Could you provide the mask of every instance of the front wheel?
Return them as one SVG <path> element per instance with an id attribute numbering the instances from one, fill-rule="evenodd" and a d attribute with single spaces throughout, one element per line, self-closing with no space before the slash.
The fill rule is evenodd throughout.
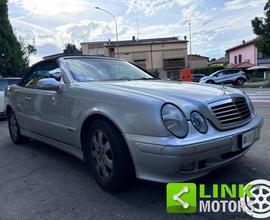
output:
<path id="1" fill-rule="evenodd" d="M 14 144 L 22 144 L 27 142 L 31 139 L 27 137 L 21 135 L 20 128 L 16 117 L 13 111 L 9 111 L 7 114 L 8 124 L 10 137 Z"/>
<path id="2" fill-rule="evenodd" d="M 216 83 L 212 80 L 209 80 L 205 83 L 212 84 Z"/>
<path id="3" fill-rule="evenodd" d="M 102 119 L 94 121 L 91 125 L 89 129 L 86 146 L 90 165 L 94 174 L 96 180 L 103 189 L 110 191 L 117 191 L 125 188 L 130 185 L 135 178 L 135 174 L 133 165 L 131 157 L 127 146 L 121 134 L 115 127 L 115 126 L 106 120 Z"/>

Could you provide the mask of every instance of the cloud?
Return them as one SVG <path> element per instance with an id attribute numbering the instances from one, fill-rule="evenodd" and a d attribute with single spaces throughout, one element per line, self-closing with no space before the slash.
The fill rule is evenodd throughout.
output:
<path id="1" fill-rule="evenodd" d="M 133 11 L 139 11 L 143 12 L 143 14 L 147 16 L 151 16 L 156 14 L 161 10 L 165 10 L 171 8 L 173 5 L 178 4 L 182 6 L 188 5 L 195 1 L 193 0 L 127 0 L 124 2 L 128 5 L 128 9 L 127 13 L 129 13 Z"/>
<path id="2" fill-rule="evenodd" d="M 71 14 L 78 13 L 84 10 L 87 6 L 86 2 L 79 0 L 68 1 L 64 0 L 9 0 L 9 3 L 11 3 L 15 4 L 20 7 L 35 15 L 48 16 L 52 16 L 62 14 Z"/>
<path id="3" fill-rule="evenodd" d="M 178 36 L 183 39 L 185 35 L 188 36 L 188 23 L 191 22 L 192 36 L 192 52 L 213 57 L 218 57 L 223 56 L 226 49 L 240 42 L 245 39 L 250 39 L 253 35 L 250 22 L 252 18 L 263 14 L 263 7 L 266 0 L 229 0 L 224 3 L 208 0 L 211 4 L 207 5 L 207 1 L 199 0 L 137 0 L 137 5 L 135 0 L 118 0 L 111 1 L 99 0 L 98 5 L 96 1 L 82 0 L 71 1 L 63 0 L 9 0 L 9 11 L 12 16 L 11 21 L 15 31 L 16 35 L 24 39 L 25 43 L 32 43 L 34 37 L 38 51 L 35 59 L 52 53 L 61 52 L 65 44 L 70 42 L 79 46 L 82 41 L 105 41 L 109 39 L 115 40 L 115 27 L 113 22 L 110 17 L 93 9 L 90 14 L 85 10 L 91 8 L 91 4 L 99 6 L 109 10 L 115 15 L 121 15 L 121 17 L 117 17 L 119 32 L 119 40 L 131 39 L 137 33 L 134 13 L 137 9 L 140 14 L 139 25 L 140 38 L 148 38 Z M 241 10 L 241 14 L 237 9 L 256 7 L 251 10 Z"/>
<path id="4" fill-rule="evenodd" d="M 236 10 L 245 8 L 250 7 L 257 7 L 262 5 L 262 3 L 266 3 L 266 1 L 264 0 L 247 0 L 249 1 L 245 0 L 232 0 L 225 2 L 225 8 L 228 10 Z"/>

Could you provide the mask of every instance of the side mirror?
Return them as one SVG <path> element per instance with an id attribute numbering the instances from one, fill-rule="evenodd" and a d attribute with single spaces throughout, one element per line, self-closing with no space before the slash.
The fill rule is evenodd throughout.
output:
<path id="1" fill-rule="evenodd" d="M 58 90 L 60 87 L 61 83 L 53 78 L 44 78 L 46 79 L 42 79 L 38 80 L 37 85 L 37 89 L 43 90 L 47 90 L 58 91 Z"/>

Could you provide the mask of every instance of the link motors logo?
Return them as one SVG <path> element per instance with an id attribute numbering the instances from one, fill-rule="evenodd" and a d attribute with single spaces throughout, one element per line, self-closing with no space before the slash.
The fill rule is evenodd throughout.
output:
<path id="1" fill-rule="evenodd" d="M 249 183 L 249 185 L 253 186 L 249 189 L 249 192 L 254 196 L 250 198 L 247 194 L 244 194 L 242 198 L 240 198 L 241 201 L 244 209 L 247 214 L 253 217 L 258 218 L 266 218 L 270 217 L 270 181 L 259 179 L 260 180 L 255 180 Z"/>
<path id="2" fill-rule="evenodd" d="M 266 218 L 270 217 L 270 181 L 259 179 L 260 180 L 255 180 L 245 185 L 241 184 L 233 184 L 229 185 L 225 184 L 214 184 L 210 187 L 207 187 L 203 184 L 197 185 L 193 183 L 171 183 L 167 184 L 167 213 L 193 213 L 197 212 L 201 213 L 210 212 L 245 212 L 249 215 L 255 218 Z"/>

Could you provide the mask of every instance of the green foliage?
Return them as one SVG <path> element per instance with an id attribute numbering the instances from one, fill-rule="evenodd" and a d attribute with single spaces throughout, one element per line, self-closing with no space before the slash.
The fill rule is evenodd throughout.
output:
<path id="1" fill-rule="evenodd" d="M 152 74 L 157 77 L 159 77 L 160 73 L 158 69 L 154 69 L 153 73 Z"/>
<path id="2" fill-rule="evenodd" d="M 10 76 L 20 76 L 27 67 L 29 63 L 28 60 L 30 54 L 33 50 L 32 45 L 31 47 L 27 46 L 26 47 L 19 42 L 14 34 L 13 30 L 8 18 L 8 11 L 7 0 L 0 0 L 0 56 L 0 75 L 5 76 L 3 77 Z"/>
<path id="3" fill-rule="evenodd" d="M 65 45 L 64 54 L 70 54 L 68 55 L 73 54 L 74 54 L 74 55 L 78 53 L 79 51 L 76 47 L 76 45 L 68 43 Z"/>
<path id="4" fill-rule="evenodd" d="M 209 75 L 219 70 L 221 70 L 225 68 L 222 66 L 209 66 L 207 67 L 201 68 L 197 68 L 193 69 L 193 71 L 191 72 L 198 74 L 204 74 L 208 76 Z"/>
<path id="5" fill-rule="evenodd" d="M 265 17 L 256 17 L 251 21 L 254 33 L 258 36 L 256 40 L 256 45 L 260 52 L 261 51 L 264 55 L 269 56 L 270 54 L 270 0 L 268 0 L 264 8 L 265 13 Z"/>

